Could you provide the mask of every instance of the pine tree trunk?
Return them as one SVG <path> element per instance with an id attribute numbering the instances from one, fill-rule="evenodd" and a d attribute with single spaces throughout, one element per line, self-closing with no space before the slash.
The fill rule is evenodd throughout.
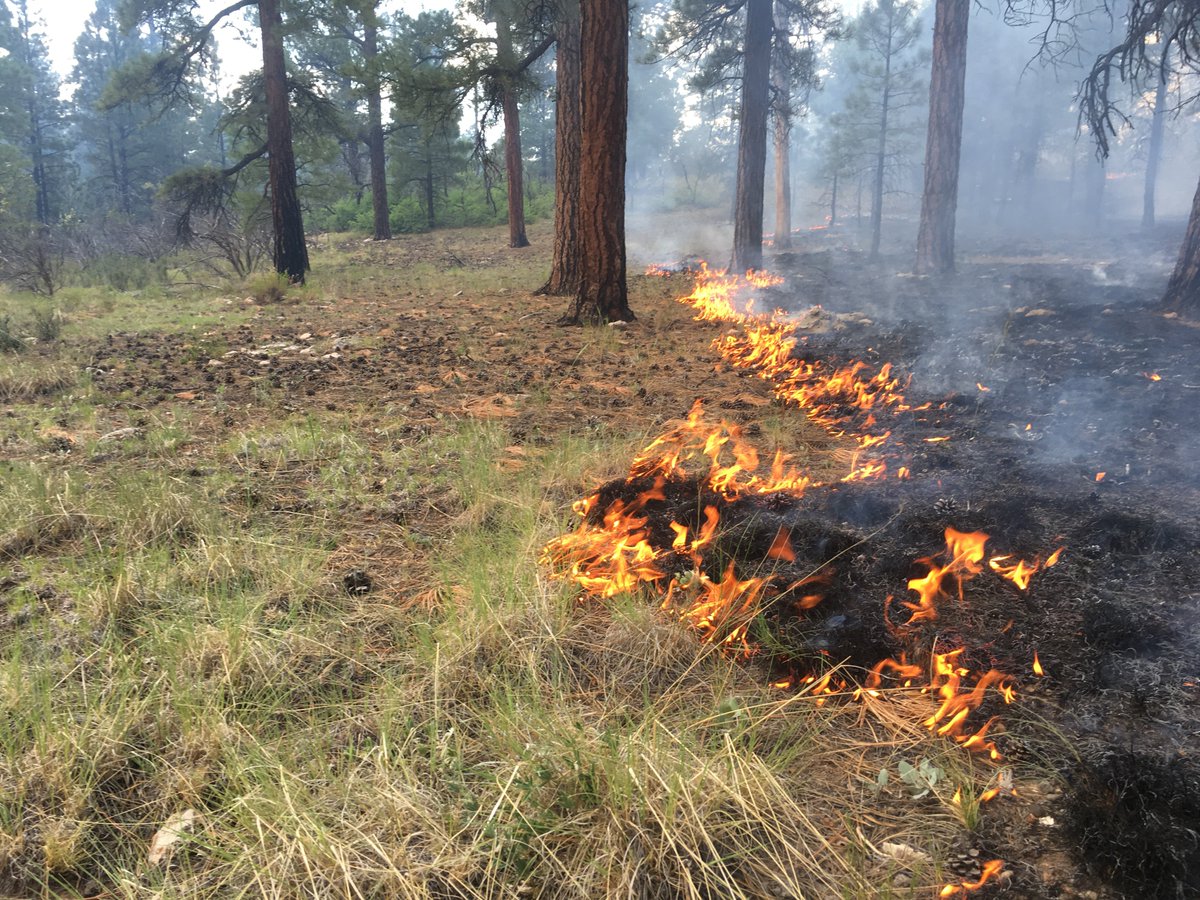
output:
<path id="1" fill-rule="evenodd" d="M 628 93 L 628 55 L 629 21 L 628 0 L 581 0 L 581 153 L 577 256 L 581 274 L 580 284 L 568 321 L 596 323 L 633 320 L 627 297 L 625 233 L 625 182 Z"/>
<path id="2" fill-rule="evenodd" d="M 831 190 L 829 228 L 831 229 L 836 225 L 837 217 L 837 207 L 839 180 L 838 173 L 834 172 Z"/>
<path id="3" fill-rule="evenodd" d="M 963 116 L 968 23 L 970 0 L 936 0 L 935 22 L 930 87 L 930 106 L 926 150 L 924 184 L 915 269 L 918 274 L 947 273 L 954 271 L 954 239 Z"/>
<path id="4" fill-rule="evenodd" d="M 568 3 L 557 26 L 555 148 L 555 233 L 551 273 L 540 293 L 559 296 L 576 294 L 581 284 L 577 253 L 580 164 L 580 29 L 579 10 Z"/>
<path id="5" fill-rule="evenodd" d="M 792 223 L 790 161 L 791 101 L 789 62 L 791 49 L 787 42 L 790 29 L 787 14 L 783 7 L 777 7 L 775 11 L 776 38 L 772 77 L 774 102 L 774 135 L 775 215 L 774 242 L 777 249 L 792 249 Z"/>
<path id="6" fill-rule="evenodd" d="M 1144 186 L 1142 227 L 1147 230 L 1153 229 L 1155 222 L 1155 200 L 1157 175 L 1162 151 L 1167 83 L 1165 70 L 1160 69 L 1155 95 L 1153 115 L 1150 133 Z"/>
<path id="7" fill-rule="evenodd" d="M 887 40 L 884 50 L 884 61 L 885 65 L 882 84 L 880 121 L 877 142 L 876 164 L 874 176 L 873 204 L 871 212 L 871 243 L 869 255 L 871 259 L 878 259 L 880 247 L 888 123 L 891 88 L 892 39 L 894 32 L 894 23 L 895 9 L 894 5 L 888 5 L 889 19 L 887 23 Z"/>
<path id="8" fill-rule="evenodd" d="M 773 0 L 747 0 L 746 36 L 743 53 L 743 81 L 741 94 L 737 175 L 734 214 L 734 240 L 732 268 L 738 272 L 762 268 L 762 252 L 767 126 Z"/>
<path id="9" fill-rule="evenodd" d="M 282 22 L 278 0 L 258 0 L 264 61 L 264 85 L 267 107 L 267 129 L 269 185 L 274 233 L 273 258 L 276 271 L 287 276 L 293 283 L 303 283 L 309 264 L 297 187 L 284 56 L 281 31 Z"/>
<path id="10" fill-rule="evenodd" d="M 1193 202 L 1185 236 L 1175 268 L 1169 282 L 1163 302 L 1166 308 L 1192 319 L 1200 318 L 1200 184 L 1198 186 Z"/>
<path id="11" fill-rule="evenodd" d="M 364 31 L 363 54 L 368 70 L 367 80 L 368 144 L 373 214 L 374 240 L 381 241 L 391 239 L 390 215 L 386 179 L 385 137 L 383 131 L 381 93 L 378 75 L 374 68 L 378 50 L 378 26 L 372 9 L 364 15 Z"/>
<path id="12" fill-rule="evenodd" d="M 508 221 L 510 236 L 510 248 L 528 247 L 529 243 L 526 233 L 524 211 L 523 158 L 521 146 L 520 121 L 517 93 L 510 74 L 516 67 L 517 61 L 512 41 L 511 24 L 502 3 L 494 6 L 494 16 L 497 32 L 497 61 L 504 74 L 500 75 L 498 81 L 504 129 Z"/>

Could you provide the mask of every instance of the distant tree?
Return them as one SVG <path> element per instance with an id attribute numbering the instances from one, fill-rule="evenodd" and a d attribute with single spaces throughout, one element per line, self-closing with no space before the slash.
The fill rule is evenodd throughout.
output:
<path id="1" fill-rule="evenodd" d="M 326 93 L 338 99 L 349 125 L 342 135 L 344 158 L 355 183 L 363 183 L 358 148 L 366 146 L 368 161 L 368 183 L 371 189 L 373 234 L 375 240 L 391 239 L 386 168 L 386 138 L 383 119 L 381 48 L 380 34 L 386 23 L 378 8 L 380 0 L 304 0 L 297 4 L 298 20 L 294 29 L 296 57 L 301 65 L 317 74 L 327 84 Z"/>
<path id="2" fill-rule="evenodd" d="M 870 257 L 875 258 L 879 253 L 883 205 L 888 173 L 903 160 L 905 147 L 896 145 L 911 129 L 911 122 L 905 120 L 919 103 L 922 85 L 918 73 L 927 60 L 916 50 L 922 28 L 916 4 L 910 0 L 877 0 L 864 9 L 852 26 L 853 39 L 861 54 L 854 60 L 854 71 L 858 79 L 857 89 L 848 102 L 848 109 L 853 109 L 870 132 L 872 168 Z"/>
<path id="3" fill-rule="evenodd" d="M 916 256 L 915 271 L 919 274 L 949 273 L 955 268 L 954 246 L 965 89 L 967 37 L 970 0 L 936 0 L 925 161 L 925 175 Z"/>
<path id="4" fill-rule="evenodd" d="M 70 80 L 74 87 L 71 137 L 81 174 L 78 207 L 88 215 L 105 218 L 113 213 L 129 222 L 145 221 L 153 211 L 156 190 L 168 176 L 186 166 L 216 159 L 218 149 L 209 143 L 220 109 L 204 94 L 197 96 L 198 106 L 187 105 L 157 112 L 128 98 L 110 98 L 107 88 L 112 75 L 136 58 L 154 50 L 152 35 L 121 25 L 118 0 L 98 0 L 75 44 L 75 61 Z"/>
<path id="5" fill-rule="evenodd" d="M 581 281 L 567 321 L 578 323 L 602 323 L 633 320 L 634 316 L 628 305 L 624 214 L 628 91 L 629 12 L 627 0 L 581 0 L 581 157 L 577 255 Z"/>
<path id="6" fill-rule="evenodd" d="M 32 184 L 32 210 L 13 210 L 22 219 L 31 218 L 44 227 L 58 220 L 63 208 L 69 169 L 64 137 L 65 122 L 63 105 L 59 98 L 59 82 L 49 66 L 47 49 L 37 25 L 31 17 L 26 3 L 22 0 L 15 5 L 15 20 L 7 5 L 0 3 L 0 88 L 0 142 L 8 146 L 10 159 L 21 159 L 20 166 Z M 11 191 L 13 199 L 23 191 Z"/>
<path id="7" fill-rule="evenodd" d="M 229 16 L 246 9 L 256 8 L 264 60 L 263 83 L 266 106 L 266 142 L 233 165 L 217 173 L 204 172 L 196 179 L 175 179 L 175 188 L 191 187 L 190 210 L 219 204 L 229 193 L 224 182 L 264 155 L 268 158 L 268 188 L 271 204 L 273 235 L 273 261 L 276 271 L 295 282 L 302 282 L 309 267 L 297 182 L 283 37 L 283 25 L 279 0 L 238 0 L 203 21 L 196 17 L 194 4 L 187 0 L 137 0 L 125 9 L 134 22 L 154 22 L 169 44 L 163 52 L 133 61 L 114 78 L 112 97 L 123 98 L 140 96 L 155 99 L 169 106 L 189 98 L 194 77 L 205 56 L 214 27 Z"/>
<path id="8" fill-rule="evenodd" d="M 820 0 L 676 0 L 662 33 L 661 42 L 676 54 L 701 58 L 698 73 L 690 82 L 697 88 L 712 89 L 736 79 L 740 86 L 737 114 L 738 130 L 737 174 L 734 202 L 734 242 L 731 266 L 737 269 L 761 268 L 767 136 L 773 36 L 778 24 L 814 34 L 831 28 L 836 19 Z M 775 16 L 776 4 L 780 9 L 780 17 Z M 794 34 L 786 36 L 790 40 L 799 39 Z"/>
<path id="9" fill-rule="evenodd" d="M 494 35 L 464 28 L 456 54 L 465 62 L 461 69 L 463 85 L 482 86 L 484 98 L 483 120 L 486 124 L 499 119 L 503 126 L 510 247 L 528 246 L 524 207 L 524 163 L 521 138 L 520 103 L 523 96 L 535 87 L 529 70 L 554 44 L 552 10 L 548 3 L 537 2 L 526 4 L 517 0 L 466 0 L 464 7 L 469 14 L 492 24 Z"/>
<path id="10" fill-rule="evenodd" d="M 1115 76 L 1118 81 L 1146 82 L 1148 75 L 1161 80 L 1170 72 L 1194 72 L 1200 63 L 1200 2 L 1196 0 L 1131 0 L 1125 19 L 1125 33 L 1120 41 L 1097 57 L 1083 83 L 1080 95 L 1082 120 L 1087 123 L 1102 156 L 1107 156 L 1110 148 L 1109 138 L 1127 118 L 1122 108 L 1123 97 L 1111 90 Z M 1193 201 L 1183 242 L 1163 299 L 1163 307 L 1191 318 L 1200 317 L 1200 188 L 1199 184 Z"/>
<path id="11" fill-rule="evenodd" d="M 1156 188 L 1159 165 L 1161 160 L 1167 107 L 1168 69 L 1166 65 L 1160 65 L 1157 72 L 1151 110 L 1151 125 L 1146 150 L 1146 164 L 1143 191 L 1143 204 L 1142 227 L 1147 230 L 1153 229 L 1155 224 L 1155 206 Z"/>

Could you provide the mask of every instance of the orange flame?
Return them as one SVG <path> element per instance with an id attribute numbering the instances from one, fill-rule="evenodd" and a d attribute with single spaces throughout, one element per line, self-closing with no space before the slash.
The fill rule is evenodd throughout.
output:
<path id="1" fill-rule="evenodd" d="M 1046 674 L 1036 651 L 1034 652 L 1032 668 L 1034 674 L 1040 677 Z"/>
<path id="2" fill-rule="evenodd" d="M 984 863 L 982 867 L 981 877 L 975 882 L 962 882 L 947 884 L 941 890 L 939 895 L 942 899 L 957 896 L 964 896 L 980 889 L 990 880 L 1000 874 L 1004 868 L 1003 860 L 992 860 Z"/>

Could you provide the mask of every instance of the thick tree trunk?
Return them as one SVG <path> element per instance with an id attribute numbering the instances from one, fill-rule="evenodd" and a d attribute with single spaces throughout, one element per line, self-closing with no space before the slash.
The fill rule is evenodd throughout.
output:
<path id="1" fill-rule="evenodd" d="M 264 61 L 264 85 L 267 107 L 267 133 L 270 193 L 274 234 L 273 259 L 276 272 L 287 275 L 293 283 L 303 283 L 309 264 L 300 205 L 297 192 L 296 168 L 293 152 L 287 82 L 281 31 L 282 22 L 278 0 L 258 0 Z"/>
<path id="2" fill-rule="evenodd" d="M 625 181 L 628 92 L 628 57 L 629 21 L 628 0 L 581 0 L 581 155 L 577 253 L 581 277 L 569 321 L 598 323 L 633 320 L 627 297 L 625 233 Z"/>
<path id="3" fill-rule="evenodd" d="M 926 150 L 924 184 L 915 269 L 918 274 L 945 273 L 954 271 L 954 239 L 963 116 L 968 23 L 970 0 L 936 0 L 935 21 L 930 88 L 930 106 Z"/>
<path id="4" fill-rule="evenodd" d="M 552 266 L 548 281 L 539 292 L 550 295 L 573 295 L 579 290 L 581 276 L 577 249 L 578 241 L 578 215 L 580 171 L 580 22 L 578 9 L 568 2 L 557 27 L 555 149 L 555 231 Z"/>
<path id="5" fill-rule="evenodd" d="M 743 79 L 740 108 L 738 159 L 734 214 L 734 241 L 732 267 L 737 272 L 761 268 L 764 203 L 766 148 L 772 18 L 772 0 L 747 0 L 746 35 L 743 56 Z"/>
<path id="6" fill-rule="evenodd" d="M 373 238 L 378 241 L 392 239 L 386 178 L 385 142 L 382 121 L 381 93 L 378 74 L 375 69 L 375 61 L 378 54 L 378 27 L 373 10 L 364 15 L 364 33 L 363 52 L 368 71 L 367 79 L 368 144 L 373 213 Z M 432 219 L 432 206 L 430 212 Z"/>
<path id="7" fill-rule="evenodd" d="M 1200 318 L 1200 184 L 1198 186 L 1193 202 L 1185 236 L 1175 268 L 1169 282 L 1163 303 L 1165 307 L 1192 319 Z"/>
<path id="8" fill-rule="evenodd" d="M 1165 70 L 1160 69 L 1155 95 L 1154 106 L 1148 149 L 1143 199 L 1142 227 L 1148 230 L 1153 228 L 1155 223 L 1155 200 L 1157 175 L 1162 151 L 1167 83 Z"/>
<path id="9" fill-rule="evenodd" d="M 776 249 L 790 249 L 792 245 L 792 224 L 790 162 L 791 98 L 789 64 L 791 49 L 788 42 L 789 25 L 786 11 L 780 6 L 775 12 L 776 43 L 773 64 L 772 82 L 774 102 L 773 133 L 775 204 L 775 216 L 774 241 Z"/>

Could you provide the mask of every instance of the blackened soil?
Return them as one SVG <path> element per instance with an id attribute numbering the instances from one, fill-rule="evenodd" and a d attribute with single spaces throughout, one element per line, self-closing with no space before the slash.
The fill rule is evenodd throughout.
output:
<path id="1" fill-rule="evenodd" d="M 876 275 L 874 293 L 851 281 L 825 293 L 828 305 L 865 312 L 874 321 L 808 337 L 806 353 L 834 363 L 864 357 L 890 362 L 913 376 L 907 395 L 913 405 L 931 400 L 933 410 L 889 419 L 891 466 L 910 465 L 912 479 L 835 488 L 802 501 L 818 516 L 862 536 L 845 574 L 863 596 L 903 594 L 904 574 L 893 566 L 937 550 L 944 526 L 989 533 L 989 550 L 1031 558 L 1065 546 L 1059 565 L 1035 575 L 1027 593 L 998 578 L 980 576 L 968 585 L 965 603 L 946 605 L 947 613 L 921 630 L 947 644 L 962 642 L 975 665 L 1028 674 L 1035 650 L 1048 674 L 1044 679 L 1026 678 L 1026 696 L 1007 716 L 1006 750 L 1052 760 L 1067 782 L 1063 828 L 1083 864 L 1128 897 L 1200 897 L 1200 764 L 1195 743 L 1200 724 L 1200 503 L 1200 329 L 1161 314 L 1155 307 L 1163 282 L 1149 264 L 1062 261 L 1020 265 L 985 259 L 968 260 L 958 276 L 941 282 Z M 872 308 L 863 299 L 883 295 L 887 301 Z"/>
<path id="2" fill-rule="evenodd" d="M 1092 262 L 968 261 L 956 277 L 938 281 L 899 276 L 858 264 L 849 250 L 823 245 L 775 261 L 792 281 L 771 291 L 769 302 L 802 313 L 817 296 L 828 310 L 847 313 L 830 332 L 807 336 L 796 353 L 831 368 L 858 360 L 891 364 L 912 377 L 906 395 L 913 406 L 930 401 L 928 411 L 878 415 L 873 426 L 848 418 L 848 428 L 892 433 L 882 452 L 892 472 L 907 465 L 913 477 L 816 489 L 801 499 L 773 496 L 739 500 L 723 510 L 718 560 L 737 559 L 739 578 L 770 568 L 780 589 L 816 572 L 824 599 L 814 610 L 798 609 L 811 584 L 782 593 L 767 616 L 778 643 L 780 668 L 817 667 L 823 659 L 864 666 L 901 652 L 918 661 L 932 649 L 966 648 L 962 660 L 973 669 L 995 668 L 1018 677 L 1022 699 L 1004 712 L 998 744 L 1008 758 L 1053 768 L 1066 786 L 1053 829 L 1031 838 L 1029 821 L 990 826 L 989 840 L 1015 871 L 1010 896 L 1068 896 L 1034 872 L 1038 839 L 1069 849 L 1109 896 L 1200 897 L 1200 540 L 1200 493 L 1195 468 L 1200 455 L 1200 330 L 1155 309 L 1162 277 Z M 938 554 L 946 527 L 989 534 L 988 555 L 1009 553 L 1030 561 L 1064 546 L 1059 564 L 1035 575 L 1027 592 L 986 570 L 966 586 L 964 601 L 944 602 L 936 620 L 905 625 L 906 581 L 929 570 L 916 560 Z M 790 535 L 796 561 L 767 560 L 767 551 L 782 528 Z M 703 507 L 693 487 L 691 497 L 675 497 L 663 516 Z M 1035 651 L 1048 674 L 1040 679 L 1031 673 Z"/>

